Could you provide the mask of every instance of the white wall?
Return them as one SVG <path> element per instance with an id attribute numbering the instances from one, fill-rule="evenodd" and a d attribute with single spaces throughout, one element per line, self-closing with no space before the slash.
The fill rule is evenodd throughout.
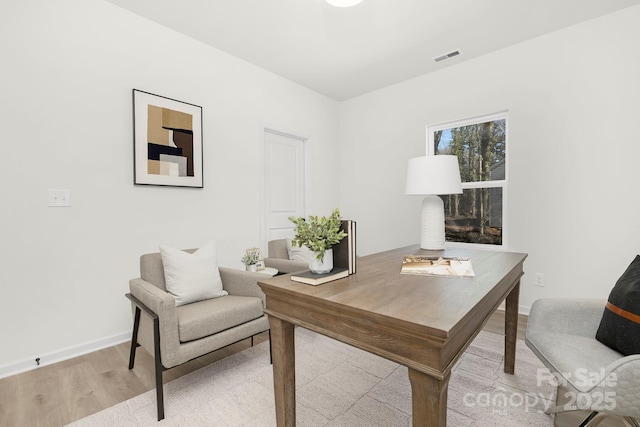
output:
<path id="1" fill-rule="evenodd" d="M 0 375 L 2 368 L 94 341 L 120 337 L 131 328 L 129 308 L 124 296 L 129 278 L 138 275 L 138 255 L 155 250 L 160 243 L 189 248 L 215 238 L 220 248 L 220 264 L 238 267 L 243 249 L 259 241 L 259 130 L 262 122 L 310 136 L 313 146 L 311 212 L 323 213 L 339 205 L 344 216 L 358 221 L 358 248 L 361 255 L 418 241 L 420 199 L 403 195 L 407 158 L 425 154 L 426 125 L 510 109 L 509 249 L 529 253 L 521 298 L 523 312 L 536 298 L 546 296 L 606 296 L 618 276 L 638 251 L 640 205 L 636 189 L 640 143 L 636 126 L 640 112 L 640 56 L 638 50 L 640 10 L 638 6 L 339 104 L 235 58 L 99 0 L 30 0 L 6 4 L 0 17 L 0 48 L 3 64 L 0 80 L 0 123 L 3 128 L 0 225 L 1 285 L 0 336 Z M 133 185 L 131 94 L 132 87 L 204 106 L 205 189 L 165 188 Z M 48 188 L 69 188 L 72 192 L 72 208 L 47 208 Z M 533 287 L 534 272 L 545 273 L 546 288 Z M 341 158 L 339 171 L 326 169 L 336 155 Z"/>
<path id="2" fill-rule="evenodd" d="M 509 186 L 508 190 L 509 250 L 528 253 L 521 293 L 521 310 L 526 313 L 534 300 L 541 297 L 606 297 L 617 279 L 640 250 L 640 199 L 638 195 L 640 146 L 640 51 L 637 44 L 640 39 L 640 5 L 566 29 L 384 89 L 341 103 L 340 110 L 341 163 L 342 179 L 349 185 L 342 185 L 341 204 L 343 211 L 357 221 L 359 254 L 364 254 L 415 243 L 419 240 L 420 197 L 403 195 L 407 159 L 426 154 L 426 126 L 509 109 Z M 545 288 L 534 287 L 535 272 L 545 274 Z"/>
<path id="3" fill-rule="evenodd" d="M 213 239 L 218 241 L 220 264 L 239 268 L 244 249 L 259 243 L 259 159 L 260 123 L 265 123 L 308 136 L 313 147 L 312 170 L 320 171 L 337 150 L 337 103 L 268 72 L 100 0 L 29 0 L 5 4 L 0 19 L 0 50 L 3 64 L 0 79 L 0 118 L 2 137 L 0 248 L 1 255 L 0 367 L 26 361 L 54 353 L 96 340 L 121 339 L 131 328 L 130 306 L 124 296 L 130 278 L 138 276 L 138 255 L 156 251 L 158 243 L 191 248 Z M 133 186 L 132 100 L 131 89 L 135 88 L 203 106 L 204 164 L 204 189 Z M 327 181 L 312 177 L 310 212 L 329 212 L 337 203 L 337 175 L 323 174 Z M 71 189 L 72 208 L 47 208 L 48 188 Z"/>

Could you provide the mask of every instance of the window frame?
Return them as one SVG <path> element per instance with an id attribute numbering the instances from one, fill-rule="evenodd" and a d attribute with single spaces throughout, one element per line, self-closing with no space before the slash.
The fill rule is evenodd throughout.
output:
<path id="1" fill-rule="evenodd" d="M 482 249 L 489 250 L 506 250 L 508 246 L 508 214 L 507 210 L 508 202 L 508 185 L 510 165 L 509 156 L 509 129 L 508 110 L 503 110 L 498 112 L 432 125 L 428 125 L 426 129 L 427 137 L 426 143 L 427 147 L 426 153 L 430 156 L 435 154 L 435 146 L 434 133 L 441 130 L 467 126 L 475 124 L 489 122 L 499 120 L 505 120 L 505 178 L 502 180 L 462 182 L 462 189 L 489 188 L 502 188 L 502 243 L 498 245 L 483 243 L 461 242 L 456 242 L 446 241 L 447 245 Z"/>

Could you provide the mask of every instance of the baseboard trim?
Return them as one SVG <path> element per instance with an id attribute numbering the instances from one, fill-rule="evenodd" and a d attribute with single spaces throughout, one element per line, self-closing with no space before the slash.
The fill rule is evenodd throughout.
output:
<path id="1" fill-rule="evenodd" d="M 530 312 L 530 306 L 524 306 L 520 305 L 518 308 L 518 314 L 528 316 Z M 497 309 L 497 310 L 504 311 L 506 310 L 506 305 L 504 301 L 503 301 Z"/>
<path id="2" fill-rule="evenodd" d="M 56 363 L 119 344 L 130 340 L 132 332 L 128 331 L 122 333 L 70 347 L 62 349 L 16 362 L 0 366 L 0 379 Z M 35 358 L 39 358 L 39 363 L 38 365 Z"/>

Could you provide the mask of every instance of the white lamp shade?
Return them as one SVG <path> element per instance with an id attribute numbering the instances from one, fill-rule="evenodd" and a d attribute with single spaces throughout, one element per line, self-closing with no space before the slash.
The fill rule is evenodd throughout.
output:
<path id="1" fill-rule="evenodd" d="M 417 157 L 409 160 L 408 165 L 405 194 L 410 195 L 431 195 L 458 194 L 462 193 L 460 174 L 458 160 L 457 156 L 451 155 L 435 155 L 433 156 Z"/>
<path id="2" fill-rule="evenodd" d="M 363 0 L 326 0 L 327 3 L 333 6 L 338 7 L 348 7 L 356 5 L 362 1 Z"/>

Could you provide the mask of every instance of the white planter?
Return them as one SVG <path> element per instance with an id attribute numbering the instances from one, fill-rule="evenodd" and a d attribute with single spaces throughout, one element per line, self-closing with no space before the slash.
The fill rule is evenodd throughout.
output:
<path id="1" fill-rule="evenodd" d="M 246 265 L 246 271 L 252 272 L 256 272 L 257 271 L 257 267 L 256 264 L 251 264 L 253 265 Z"/>
<path id="2" fill-rule="evenodd" d="M 317 258 L 318 253 L 313 251 L 309 251 L 309 268 L 311 272 L 319 274 L 328 273 L 333 269 L 333 253 L 332 249 L 330 249 L 325 251 L 324 259 L 320 262 Z"/>

